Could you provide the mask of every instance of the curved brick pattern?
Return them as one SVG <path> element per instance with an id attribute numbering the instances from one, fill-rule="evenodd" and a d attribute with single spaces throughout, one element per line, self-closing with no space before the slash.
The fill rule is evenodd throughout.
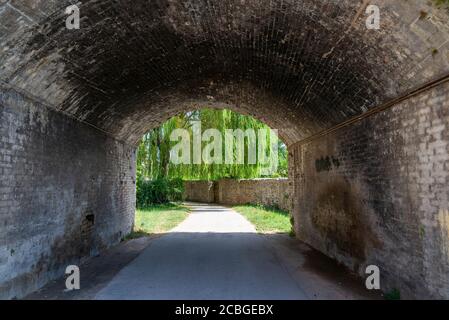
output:
<path id="1" fill-rule="evenodd" d="M 305 0 L 301 1 L 237 0 L 194 1 L 180 0 L 145 1 L 141 0 L 103 1 L 84 1 L 80 7 L 82 18 L 80 30 L 70 31 L 66 29 L 64 7 L 76 1 L 4 1 L 0 8 L 1 39 L 0 52 L 0 76 L 2 80 L 56 109 L 69 113 L 112 134 L 121 140 L 135 142 L 150 128 L 180 110 L 179 104 L 199 104 L 213 100 L 256 115 L 274 127 L 292 132 L 291 141 L 360 113 L 425 81 L 449 71 L 449 19 L 446 13 L 431 6 L 428 1 L 370 1 L 380 6 L 382 26 L 378 32 L 365 28 L 366 17 L 360 0 Z"/>
<path id="2" fill-rule="evenodd" d="M 290 148 L 290 178 L 293 183 L 293 211 L 298 235 L 308 243 L 359 271 L 367 264 L 374 263 L 382 267 L 384 289 L 398 287 L 406 296 L 449 297 L 448 258 L 449 236 L 447 162 L 448 146 L 447 83 L 401 103 L 395 107 L 303 145 L 297 143 L 316 133 L 369 110 L 431 80 L 449 73 L 449 17 L 446 10 L 438 9 L 428 0 L 157 0 L 85 0 L 81 5 L 81 30 L 66 30 L 64 9 L 76 0 L 0 0 L 0 297 L 19 297 L 60 273 L 68 262 L 76 261 L 116 242 L 131 228 L 135 195 L 134 147 L 144 133 L 179 112 L 202 107 L 228 108 L 257 117 L 278 130 Z M 364 7 L 376 3 L 381 9 L 381 30 L 366 29 Z"/>

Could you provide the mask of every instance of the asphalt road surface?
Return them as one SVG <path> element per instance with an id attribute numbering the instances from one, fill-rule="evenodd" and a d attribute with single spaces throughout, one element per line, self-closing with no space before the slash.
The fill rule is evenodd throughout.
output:
<path id="1" fill-rule="evenodd" d="M 272 300 L 283 299 L 291 300 L 302 299 L 348 299 L 367 298 L 363 290 L 342 283 L 342 278 L 354 283 L 352 278 L 327 272 L 320 263 L 321 271 L 307 270 L 304 247 L 300 250 L 279 243 L 284 241 L 297 241 L 286 236 L 279 242 L 279 235 L 263 235 L 257 234 L 254 226 L 238 213 L 222 206 L 197 204 L 192 206 L 192 212 L 186 220 L 169 233 L 153 240 L 138 256 L 118 272 L 93 298 L 98 299 L 176 299 L 204 300 L 214 299 L 237 300 L 241 299 L 256 300 L 268 299 Z"/>

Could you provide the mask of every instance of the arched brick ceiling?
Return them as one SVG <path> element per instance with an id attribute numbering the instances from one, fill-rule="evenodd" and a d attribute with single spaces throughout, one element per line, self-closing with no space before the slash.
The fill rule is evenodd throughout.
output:
<path id="1" fill-rule="evenodd" d="M 256 116 L 275 128 L 281 129 L 285 140 L 290 143 L 356 115 L 441 75 L 449 73 L 449 21 L 447 11 L 433 6 L 429 0 L 403 0 L 368 1 L 381 8 L 381 30 L 368 30 L 365 26 L 364 1 L 348 0 L 85 0 L 81 5 L 81 30 L 66 30 L 64 8 L 75 1 L 59 0 L 0 0 L 0 80 L 4 88 L 9 86 L 50 107 L 59 110 L 110 133 L 119 139 L 135 143 L 148 129 L 180 111 L 204 106 L 227 107 Z"/>

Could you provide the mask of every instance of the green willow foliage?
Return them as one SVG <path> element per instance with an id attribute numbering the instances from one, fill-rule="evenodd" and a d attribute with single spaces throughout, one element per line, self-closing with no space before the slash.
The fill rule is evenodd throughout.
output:
<path id="1" fill-rule="evenodd" d="M 434 0 L 435 4 L 440 6 L 443 5 L 449 6 L 449 0 Z"/>
<path id="2" fill-rule="evenodd" d="M 222 178 L 256 178 L 261 177 L 260 168 L 258 164 L 247 164 L 247 139 L 245 139 L 245 164 L 227 164 L 175 165 L 170 162 L 170 149 L 179 142 L 170 142 L 170 135 L 176 128 L 183 128 L 191 131 L 191 125 L 192 121 L 201 121 L 202 131 L 212 128 L 220 130 L 224 134 L 224 129 L 264 129 L 268 128 L 265 124 L 249 116 L 242 115 L 228 110 L 219 110 L 204 109 L 181 114 L 172 118 L 164 123 L 159 127 L 149 132 L 144 136 L 138 149 L 137 160 L 137 169 L 138 179 L 151 180 L 155 180 L 159 178 L 191 180 L 214 180 Z M 287 176 L 287 150 L 285 145 L 279 140 L 279 158 L 278 173 L 272 177 Z M 267 146 L 269 138 L 267 134 Z M 203 142 L 203 146 L 209 142 Z M 223 146 L 223 153 L 225 149 Z"/>

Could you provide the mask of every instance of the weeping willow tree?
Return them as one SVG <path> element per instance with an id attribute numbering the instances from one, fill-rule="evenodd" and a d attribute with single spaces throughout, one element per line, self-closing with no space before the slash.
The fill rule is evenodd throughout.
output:
<path id="1" fill-rule="evenodd" d="M 208 129 L 216 129 L 224 135 L 226 129 L 240 129 L 244 131 L 248 129 L 260 130 L 270 130 L 265 124 L 249 116 L 242 115 L 228 110 L 218 110 L 204 109 L 181 114 L 172 118 L 146 134 L 139 145 L 137 157 L 137 173 L 139 178 L 153 180 L 162 177 L 172 179 L 195 180 L 204 180 L 209 179 L 214 180 L 222 178 L 255 178 L 262 177 L 262 165 L 259 160 L 252 164 L 246 151 L 244 157 L 244 163 L 227 164 L 223 163 L 179 164 L 173 164 L 170 160 L 170 151 L 179 141 L 171 141 L 170 137 L 175 129 L 186 129 L 193 137 L 193 123 L 200 123 L 202 132 Z M 278 144 L 278 160 L 277 171 L 269 176 L 273 177 L 287 176 L 287 148 L 279 139 Z M 244 138 L 244 150 L 249 150 L 249 140 Z M 265 145 L 270 147 L 270 135 L 266 135 L 263 139 L 266 139 Z M 225 146 L 223 145 L 221 157 L 225 158 Z M 202 149 L 208 142 L 201 141 Z M 190 149 L 191 157 L 194 157 L 193 148 Z M 256 143 L 261 143 L 259 135 Z M 268 147 L 264 152 L 269 153 Z M 223 138 L 222 144 L 226 143 Z"/>

